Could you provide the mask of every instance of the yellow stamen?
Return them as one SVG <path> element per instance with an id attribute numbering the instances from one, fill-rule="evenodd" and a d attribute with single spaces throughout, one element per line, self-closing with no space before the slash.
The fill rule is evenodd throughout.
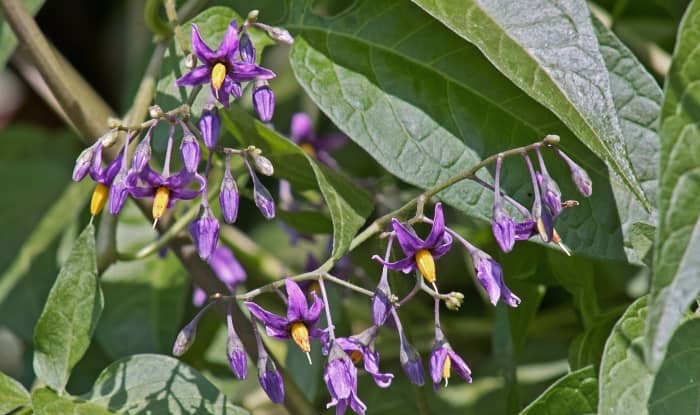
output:
<path id="1" fill-rule="evenodd" d="M 354 350 L 350 352 L 349 356 L 352 362 L 355 364 L 360 363 L 358 362 L 362 361 L 363 356 L 361 352 L 357 350 Z"/>
<path id="2" fill-rule="evenodd" d="M 104 207 L 108 199 L 109 191 L 109 187 L 103 184 L 98 183 L 92 195 L 90 207 L 90 212 L 93 217 L 99 214 Z"/>
<path id="3" fill-rule="evenodd" d="M 557 229 L 553 229 L 553 234 L 552 241 L 558 245 L 564 252 L 567 256 L 571 256 L 571 254 L 568 248 L 562 241 L 560 236 L 556 230 Z"/>
<path id="4" fill-rule="evenodd" d="M 225 79 L 226 73 L 226 66 L 221 63 L 216 63 L 212 69 L 211 76 L 211 83 L 217 95 L 219 90 L 222 86 Z"/>
<path id="5" fill-rule="evenodd" d="M 537 222 L 537 228 L 540 235 L 540 236 L 544 242 L 550 242 L 546 228 L 544 223 L 542 219 L 538 217 Z"/>
<path id="6" fill-rule="evenodd" d="M 302 150 L 310 156 L 314 158 L 318 157 L 317 156 L 316 152 L 312 145 L 308 143 L 302 143 L 300 146 Z"/>
<path id="7" fill-rule="evenodd" d="M 449 377 L 450 377 L 451 367 L 451 360 L 449 355 L 447 355 L 445 359 L 445 361 L 443 365 L 442 374 L 445 381 L 445 386 L 447 386 Z"/>
<path id="8" fill-rule="evenodd" d="M 310 347 L 309 334 L 308 329 L 304 323 L 300 322 L 296 322 L 291 324 L 290 332 L 293 340 L 303 352 L 308 353 L 310 352 Z"/>
<path id="9" fill-rule="evenodd" d="M 433 283 L 436 279 L 436 275 L 435 264 L 434 259 L 432 255 L 427 249 L 422 249 L 417 251 L 415 255 L 415 259 L 419 270 L 423 276 L 429 283 Z"/>
<path id="10" fill-rule="evenodd" d="M 162 186 L 157 188 L 155 193 L 152 210 L 152 215 L 154 219 L 156 221 L 162 217 L 168 205 L 170 197 L 170 192 L 168 188 Z M 155 221 L 154 225 L 155 227 Z"/>

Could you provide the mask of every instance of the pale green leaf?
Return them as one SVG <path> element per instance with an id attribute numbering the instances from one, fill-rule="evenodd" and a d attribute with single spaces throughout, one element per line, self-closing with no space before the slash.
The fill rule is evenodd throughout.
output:
<path id="1" fill-rule="evenodd" d="M 106 415 L 118 413 L 87 402 L 83 402 L 72 398 L 59 396 L 52 390 L 45 388 L 39 388 L 32 392 L 32 408 L 35 414 L 40 415 Z"/>
<path id="2" fill-rule="evenodd" d="M 36 375 L 49 386 L 55 390 L 62 391 L 65 387 L 72 369 L 86 351 L 103 307 L 103 298 L 98 279 L 95 252 L 95 231 L 93 225 L 88 225 L 75 242 L 69 258 L 61 269 L 49 295 L 34 332 L 34 358 L 33 365 Z"/>
<path id="3" fill-rule="evenodd" d="M 0 398 L 0 414 L 7 414 L 18 408 L 28 405 L 30 402 L 30 396 L 26 389 L 22 385 L 21 383 L 2 372 L 0 372 Z"/>
<path id="4" fill-rule="evenodd" d="M 573 415 L 596 414 L 597 403 L 598 399 L 598 388 L 596 372 L 593 366 L 589 366 L 568 374 L 555 382 L 535 400 L 522 411 L 519 413 L 522 415 Z"/>

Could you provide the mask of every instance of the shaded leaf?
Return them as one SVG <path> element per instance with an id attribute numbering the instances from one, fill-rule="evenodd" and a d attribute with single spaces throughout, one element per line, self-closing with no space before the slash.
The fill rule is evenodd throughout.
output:
<path id="1" fill-rule="evenodd" d="M 175 415 L 196 413 L 223 414 L 232 415 L 249 413 L 243 409 L 232 404 L 226 396 L 194 369 L 169 356 L 150 354 L 133 355 L 118 361 L 106 368 L 96 381 L 93 391 L 82 397 L 92 403 L 110 410 L 124 412 L 131 414 L 166 413 Z"/>
<path id="2" fill-rule="evenodd" d="M 573 415 L 596 414 L 597 403 L 598 399 L 598 387 L 595 369 L 591 365 L 568 374 L 554 383 L 526 408 L 519 413 L 522 415 Z"/>
<path id="3" fill-rule="evenodd" d="M 22 385 L 21 383 L 0 371 L 0 397 L 3 397 L 0 401 L 0 414 L 6 414 L 18 408 L 28 405 L 30 402 L 30 396 L 26 389 Z"/>
<path id="4" fill-rule="evenodd" d="M 46 388 L 40 388 L 32 392 L 32 410 L 38 415 L 107 415 L 117 413 L 108 410 L 100 406 L 70 398 L 58 396 L 54 391 Z"/>
<path id="5" fill-rule="evenodd" d="M 605 345 L 599 375 L 599 396 L 598 415 L 614 415 L 625 413 L 643 415 L 647 413 L 646 403 L 650 392 L 653 375 L 645 365 L 643 351 L 643 340 L 647 311 L 647 296 L 635 301 L 625 312 L 615 326 Z"/>
<path id="6" fill-rule="evenodd" d="M 35 328 L 34 337 L 34 345 L 35 351 L 33 364 L 34 370 L 38 377 L 54 390 L 63 391 L 72 369 L 86 351 L 103 307 L 103 299 L 97 276 L 94 229 L 93 225 L 88 225 L 75 242 L 70 255 L 60 272 L 50 292 L 42 313 Z"/>
<path id="7" fill-rule="evenodd" d="M 694 0 L 688 8 L 681 25 L 671 67 L 666 84 L 666 93 L 662 112 L 659 203 L 659 225 L 657 231 L 653 273 L 651 287 L 649 319 L 646 336 L 647 359 L 651 367 L 656 368 L 663 357 L 666 346 L 683 315 L 700 291 L 700 206 L 697 202 L 697 196 L 700 192 L 700 133 L 697 122 L 700 111 L 700 86 L 699 57 L 695 49 L 700 39 L 700 2 Z"/>
<path id="8" fill-rule="evenodd" d="M 573 371 L 591 365 L 598 367 L 602 357 L 606 341 L 614 325 L 624 310 L 625 309 L 615 308 L 599 315 L 595 319 L 583 332 L 574 338 L 570 345 L 568 354 L 569 364 Z"/>

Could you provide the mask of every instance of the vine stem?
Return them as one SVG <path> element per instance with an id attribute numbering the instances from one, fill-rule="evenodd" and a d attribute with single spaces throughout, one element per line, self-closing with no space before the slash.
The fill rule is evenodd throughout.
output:
<path id="1" fill-rule="evenodd" d="M 331 342 L 335 340 L 335 331 L 334 333 L 335 327 L 332 318 L 330 308 L 330 304 L 328 298 L 323 275 L 318 278 L 318 283 L 320 287 L 323 299 L 326 316 L 327 324 L 329 339 Z"/>
<path id="2" fill-rule="evenodd" d="M 319 285 L 321 285 L 320 279 L 322 279 L 347 288 L 371 298 L 375 293 L 350 282 L 334 276 L 327 272 L 323 271 L 313 271 L 274 281 L 242 294 L 240 294 L 233 296 L 224 296 L 225 298 L 234 299 L 241 301 L 249 301 L 262 294 L 270 292 L 285 285 L 286 278 L 296 282 L 312 280 L 319 281 Z"/>

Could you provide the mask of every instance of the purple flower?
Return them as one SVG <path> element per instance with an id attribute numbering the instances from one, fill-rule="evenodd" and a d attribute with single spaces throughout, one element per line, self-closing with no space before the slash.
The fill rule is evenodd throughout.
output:
<path id="1" fill-rule="evenodd" d="M 90 176 L 97 184 L 92 196 L 90 208 L 92 216 L 95 216 L 101 212 L 111 194 L 111 188 L 115 180 L 118 173 L 125 170 L 124 165 L 124 151 L 120 151 L 116 158 L 104 168 L 102 166 L 102 144 L 100 141 L 95 148 L 90 168 L 88 172 Z"/>
<path id="2" fill-rule="evenodd" d="M 405 373 L 411 382 L 416 385 L 421 386 L 424 384 L 424 370 L 420 356 L 416 350 L 408 341 L 403 333 L 401 333 L 400 340 L 400 363 Z"/>
<path id="3" fill-rule="evenodd" d="M 441 203 L 437 203 L 435 206 L 434 218 L 431 230 L 425 240 L 418 237 L 410 226 L 400 223 L 397 219 L 393 218 L 392 223 L 398 241 L 406 257 L 396 262 L 387 262 L 375 255 L 373 258 L 392 270 L 399 270 L 405 273 L 409 273 L 417 269 L 428 282 L 434 282 L 436 278 L 434 259 L 441 257 L 450 249 L 452 242 L 452 237 L 445 230 L 444 218 Z"/>
<path id="4" fill-rule="evenodd" d="M 275 97 L 273 92 L 266 81 L 256 81 L 252 97 L 254 107 L 261 121 L 268 122 L 271 120 L 274 113 L 275 101 Z"/>
<path id="5" fill-rule="evenodd" d="M 274 403 L 281 404 L 284 400 L 284 384 L 281 375 L 277 369 L 275 364 L 266 352 L 259 352 L 259 357 L 257 362 L 259 383 L 270 399 Z"/>
<path id="6" fill-rule="evenodd" d="M 552 217 L 556 218 L 562 212 L 561 192 L 556 182 L 551 177 L 548 172 L 539 147 L 535 148 L 540 167 L 540 172 L 537 173 L 537 178 L 541 193 L 542 198 L 544 205 L 549 211 Z"/>
<path id="7" fill-rule="evenodd" d="M 301 147 L 306 153 L 315 158 L 321 162 L 334 169 L 338 167 L 337 163 L 330 154 L 332 152 L 340 148 L 346 144 L 348 139 L 344 134 L 335 134 L 317 137 L 312 125 L 311 118 L 305 113 L 297 113 L 292 117 L 290 129 L 290 136 L 291 140 Z"/>
<path id="8" fill-rule="evenodd" d="M 376 325 L 371 327 L 354 336 L 335 339 L 335 343 L 349 356 L 353 363 L 357 364 L 362 361 L 364 364 L 365 371 L 371 375 L 378 386 L 384 388 L 388 387 L 393 379 L 393 375 L 389 373 L 381 373 L 379 370 L 379 353 L 374 350 L 374 343 L 378 329 Z"/>
<path id="9" fill-rule="evenodd" d="M 592 182 L 586 171 L 580 166 L 576 163 L 563 152 L 559 149 L 555 148 L 556 153 L 566 162 L 571 172 L 572 181 L 575 185 L 580 193 L 585 197 L 589 197 L 592 193 Z"/>
<path id="10" fill-rule="evenodd" d="M 437 390 L 441 381 L 444 379 L 446 387 L 451 373 L 451 369 L 455 370 L 459 376 L 463 378 L 466 382 L 471 383 L 471 371 L 467 365 L 461 357 L 457 355 L 446 340 L 439 326 L 436 329 L 436 336 L 429 362 L 429 367 L 435 390 Z"/>
<path id="11" fill-rule="evenodd" d="M 348 356 L 335 341 L 331 348 L 323 377 L 331 397 L 331 401 L 325 406 L 328 408 L 336 406 L 336 415 L 344 414 L 349 406 L 356 414 L 364 414 L 366 410 L 366 406 L 359 398 L 357 394 L 357 370 Z"/>
<path id="12" fill-rule="evenodd" d="M 221 123 L 217 108 L 214 104 L 208 104 L 203 110 L 198 124 L 206 147 L 211 150 L 216 146 L 219 138 Z"/>
<path id="13" fill-rule="evenodd" d="M 287 315 L 283 317 L 268 311 L 253 302 L 245 303 L 251 313 L 265 325 L 266 331 L 269 336 L 280 339 L 292 339 L 304 353 L 310 353 L 310 338 L 321 338 L 322 332 L 317 326 L 320 315 L 324 305 L 320 298 L 312 292 L 312 303 L 310 307 L 307 302 L 306 296 L 297 283 L 287 278 L 285 284 L 288 298 Z"/>
<path id="14" fill-rule="evenodd" d="M 245 281 L 247 277 L 245 270 L 229 248 L 219 243 L 210 257 L 208 263 L 216 275 L 228 288 L 232 293 L 237 286 Z M 206 301 L 207 295 L 205 291 L 196 285 L 193 294 L 193 304 L 199 308 Z"/>
<path id="15" fill-rule="evenodd" d="M 200 161 L 200 148 L 195 136 L 188 132 L 185 135 L 182 140 L 180 148 L 181 155 L 186 172 L 194 173 L 196 172 Z"/>
<path id="16" fill-rule="evenodd" d="M 492 222 L 492 229 L 494 237 L 501 248 L 503 252 L 510 252 L 513 248 L 515 241 L 514 228 L 515 226 L 513 220 L 509 215 L 501 203 L 501 199 L 500 180 L 502 164 L 502 157 L 498 156 L 496 164 L 495 181 L 493 190 L 494 196 Z"/>
<path id="17" fill-rule="evenodd" d="M 178 86 L 195 86 L 210 83 L 212 94 L 228 109 L 230 95 L 240 96 L 241 88 L 240 83 L 258 79 L 267 80 L 275 77 L 274 73 L 253 63 L 238 60 L 238 35 L 237 24 L 234 19 L 230 24 L 224 37 L 216 51 L 212 51 L 202 39 L 196 25 L 192 24 L 192 44 L 194 52 L 202 64 L 194 68 L 176 81 Z"/>
<path id="18" fill-rule="evenodd" d="M 388 268 L 385 264 L 382 269 L 382 274 L 371 301 L 372 314 L 374 325 L 379 327 L 383 325 L 386 321 L 393 308 L 393 305 L 391 299 L 392 295 L 388 281 Z M 393 242 L 393 238 L 392 237 L 388 243 L 385 257 L 387 261 L 390 255 Z"/>
<path id="19" fill-rule="evenodd" d="M 201 207 L 200 217 L 191 223 L 190 228 L 191 234 L 201 260 L 208 261 L 217 246 L 219 230 L 220 226 L 211 209 L 208 205 L 203 204 Z"/>
<path id="20" fill-rule="evenodd" d="M 205 187 L 205 179 L 197 173 L 191 173 L 184 169 L 173 175 L 167 175 L 161 174 L 153 170 L 147 164 L 139 175 L 139 177 L 144 186 L 129 185 L 129 191 L 134 197 L 139 198 L 154 197 L 152 213 L 154 220 L 158 220 L 165 213 L 166 209 L 170 207 L 178 200 L 190 200 L 195 198 L 202 192 Z M 190 189 L 189 186 L 194 181 L 200 185 L 197 189 Z"/>
<path id="21" fill-rule="evenodd" d="M 246 352 L 242 343 L 234 328 L 232 318 L 230 304 L 229 306 L 227 316 L 227 324 L 228 332 L 226 352 L 228 361 L 232 371 L 238 379 L 244 379 L 247 375 L 247 357 Z"/>
<path id="22" fill-rule="evenodd" d="M 503 274 L 501 266 L 491 257 L 483 251 L 474 248 L 471 252 L 473 264 L 478 281 L 486 291 L 492 304 L 496 305 L 499 300 L 512 307 L 516 307 L 520 303 L 520 299 L 508 289 L 503 279 Z"/>

